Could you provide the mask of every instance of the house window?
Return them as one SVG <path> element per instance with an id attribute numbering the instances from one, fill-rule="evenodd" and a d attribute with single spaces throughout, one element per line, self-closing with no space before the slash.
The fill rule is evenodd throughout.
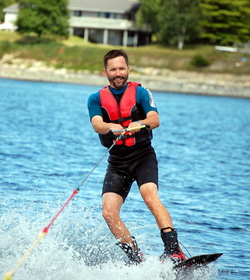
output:
<path id="1" fill-rule="evenodd" d="M 88 11 L 84 12 L 84 17 L 94 17 L 94 18 L 98 17 L 98 13 L 94 12 L 86 12 Z"/>
<path id="2" fill-rule="evenodd" d="M 108 18 L 117 19 L 121 19 L 125 17 L 121 14 L 113 13 L 106 12 L 108 13 L 100 12 L 99 12 L 97 16 L 101 18 Z"/>
<path id="3" fill-rule="evenodd" d="M 103 18 L 105 18 L 105 13 L 99 12 L 98 15 L 98 17 Z"/>
<path id="4" fill-rule="evenodd" d="M 112 13 L 110 17 L 116 19 L 124 19 L 124 15 L 116 13 Z"/>
<path id="5" fill-rule="evenodd" d="M 115 13 L 110 13 L 110 18 L 112 18 L 116 19 L 117 18 L 117 14 Z"/>
<path id="6" fill-rule="evenodd" d="M 83 12 L 81 11 L 74 10 L 73 13 L 74 18 L 75 17 L 79 17 L 83 16 Z"/>
<path id="7" fill-rule="evenodd" d="M 73 17 L 89 17 L 95 18 L 97 17 L 102 18 L 123 19 L 124 19 L 124 15 L 116 13 L 104 12 L 92 12 L 86 11 L 74 10 L 70 12 Z"/>

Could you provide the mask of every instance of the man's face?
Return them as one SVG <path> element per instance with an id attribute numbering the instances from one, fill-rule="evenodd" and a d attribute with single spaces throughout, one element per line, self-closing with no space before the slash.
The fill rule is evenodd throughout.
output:
<path id="1" fill-rule="evenodd" d="M 115 58 L 113 58 L 108 60 L 107 66 L 105 70 L 105 72 L 110 83 L 110 86 L 118 89 L 123 87 L 127 82 L 130 71 L 130 66 L 127 65 L 125 60 L 123 56 L 119 56 Z"/>

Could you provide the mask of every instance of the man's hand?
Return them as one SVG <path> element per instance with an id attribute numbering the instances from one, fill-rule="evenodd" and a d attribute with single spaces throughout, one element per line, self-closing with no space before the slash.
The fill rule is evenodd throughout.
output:
<path id="1" fill-rule="evenodd" d="M 133 122 L 129 124 L 128 128 L 136 128 L 141 126 L 143 125 L 138 122 Z M 129 132 L 129 136 L 130 135 L 134 134 L 140 131 L 140 128 L 136 129 L 135 129 Z"/>
<path id="2" fill-rule="evenodd" d="M 114 135 L 118 136 L 122 134 L 123 133 L 116 130 L 121 130 L 125 129 L 119 124 L 111 123 L 109 123 L 110 129 L 110 131 L 112 131 Z M 113 132 L 114 131 L 116 132 Z"/>
<path id="3" fill-rule="evenodd" d="M 108 123 L 104 122 L 102 117 L 98 115 L 92 118 L 91 122 L 95 131 L 98 133 L 102 134 L 106 134 L 113 130 L 121 130 L 125 129 L 119 124 L 113 123 Z M 115 132 L 114 135 L 118 136 L 123 133 L 121 132 Z"/>

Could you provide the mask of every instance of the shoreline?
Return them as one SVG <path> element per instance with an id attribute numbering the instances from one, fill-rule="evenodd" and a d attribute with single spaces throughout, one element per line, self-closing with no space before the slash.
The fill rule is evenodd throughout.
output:
<path id="1" fill-rule="evenodd" d="M 245 98 L 250 98 L 250 75 L 244 75 L 221 74 L 209 73 L 204 73 L 181 71 L 174 71 L 151 68 L 138 69 L 132 67 L 132 71 L 128 79 L 139 82 L 145 87 L 148 88 L 152 91 L 169 92 L 176 93 L 219 96 Z M 0 63 L 0 78 L 19 80 L 66 83 L 92 85 L 103 87 L 108 84 L 107 77 L 96 73 L 90 73 L 88 70 L 75 72 L 64 68 L 60 69 L 56 69 L 52 67 L 45 66 L 42 62 L 37 62 L 34 67 L 34 60 L 31 64 L 29 60 L 29 66 L 25 63 L 14 64 Z M 137 72 L 132 72 L 134 68 Z"/>

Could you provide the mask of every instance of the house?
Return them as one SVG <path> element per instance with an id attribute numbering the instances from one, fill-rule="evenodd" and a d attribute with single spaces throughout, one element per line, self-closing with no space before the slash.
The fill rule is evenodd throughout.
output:
<path id="1" fill-rule="evenodd" d="M 69 0 L 69 4 L 68 7 L 70 15 L 70 28 L 69 33 L 83 38 L 87 41 L 101 44 L 105 44 L 125 46 L 135 46 L 146 45 L 150 40 L 150 31 L 146 25 L 140 28 L 136 26 L 135 16 L 140 4 L 138 1 L 132 0 Z M 2 10 L 5 12 L 5 22 L 14 26 L 18 13 L 18 4 L 14 4 Z"/>
<path id="2" fill-rule="evenodd" d="M 16 30 L 15 22 L 17 18 L 18 11 L 18 7 L 17 4 L 15 4 L 8 7 L 3 10 L 5 14 L 5 18 L 3 23 L 1 24 L 0 25 L 0 30 L 12 31 Z"/>
<path id="3" fill-rule="evenodd" d="M 17 29 L 17 27 L 13 24 L 12 23 L 7 21 L 8 22 L 2 22 L 4 23 L 0 24 L 0 31 L 2 30 L 9 31 L 13 31 Z"/>

